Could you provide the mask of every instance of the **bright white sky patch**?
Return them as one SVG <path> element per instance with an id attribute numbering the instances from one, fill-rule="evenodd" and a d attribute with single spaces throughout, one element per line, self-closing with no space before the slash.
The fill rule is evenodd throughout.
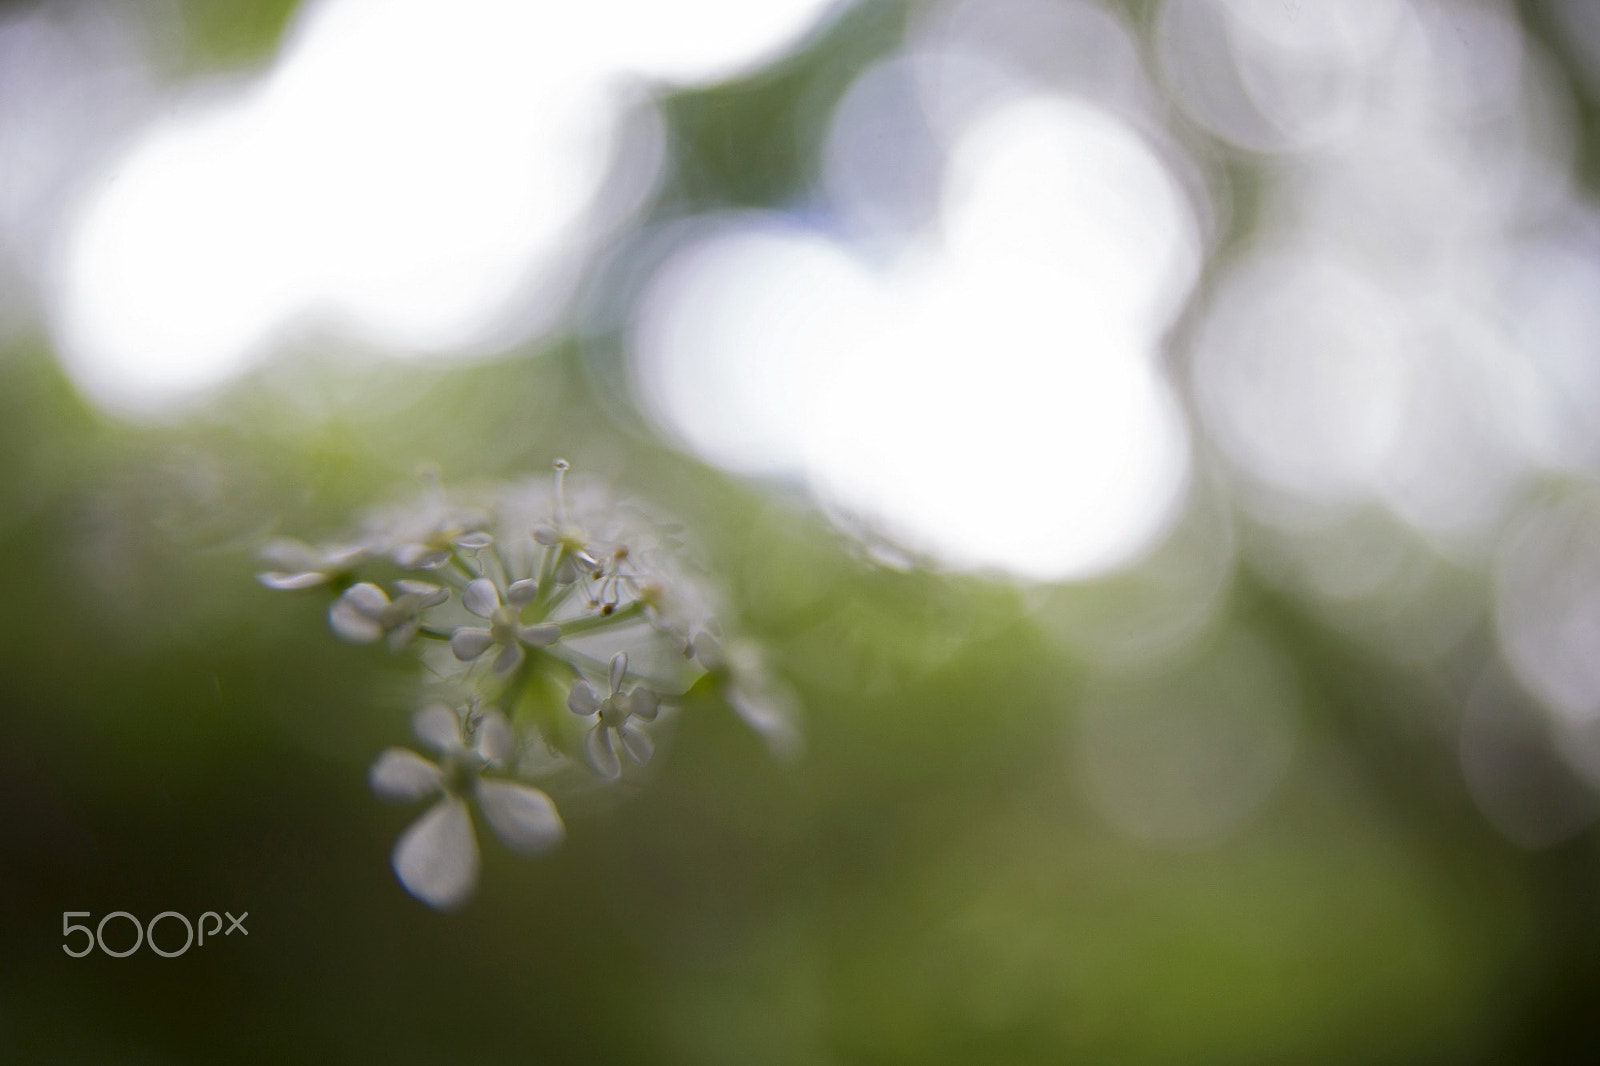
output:
<path id="1" fill-rule="evenodd" d="M 299 19 L 272 74 L 260 82 L 169 115 L 133 144 L 88 198 L 61 238 L 53 316 L 67 368 L 94 399 L 125 410 L 152 410 L 221 382 L 265 350 L 285 327 L 307 317 L 365 343 L 400 352 L 454 351 L 492 345 L 546 326 L 586 242 L 635 208 L 651 185 L 662 155 L 658 133 L 629 140 L 630 157 L 613 161 L 619 116 L 617 81 L 628 74 L 690 82 L 735 74 L 792 45 L 825 5 L 813 0 L 754 5 L 702 0 L 665 6 L 638 0 L 578 5 L 535 4 L 517 0 L 324 0 Z M 630 195 L 596 213 L 595 196 L 612 163 L 630 170 Z"/>
<path id="2" fill-rule="evenodd" d="M 667 262 L 644 297 L 633 333 L 640 392 L 659 417 L 711 460 L 741 472 L 802 472 L 826 503 L 866 517 L 906 542 L 961 566 L 994 567 L 1036 578 L 1078 577 L 1115 568 L 1148 547 L 1171 521 L 1187 482 L 1186 427 L 1156 363 L 1156 341 L 1170 311 L 1174 278 L 1191 281 L 1198 253 L 1194 223 L 1184 198 L 1156 153 L 1124 122 L 1085 102 L 1034 96 L 1010 101 L 991 112 L 963 135 L 946 170 L 940 240 L 880 271 L 868 271 L 837 245 L 768 216 L 718 219 Z"/>

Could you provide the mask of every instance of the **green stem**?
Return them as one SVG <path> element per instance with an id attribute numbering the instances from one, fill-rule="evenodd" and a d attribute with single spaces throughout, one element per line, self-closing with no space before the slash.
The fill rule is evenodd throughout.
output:
<path id="1" fill-rule="evenodd" d="M 495 541 L 489 548 L 490 556 L 496 566 L 502 586 L 507 587 L 513 582 L 510 569 L 507 565 L 504 557 L 500 550 L 499 542 Z"/>
<path id="2" fill-rule="evenodd" d="M 598 614 L 560 624 L 562 638 L 586 634 L 635 621 L 643 615 L 643 605 L 638 601 L 634 601 L 610 614 Z"/>
<path id="3" fill-rule="evenodd" d="M 554 576 L 561 562 L 565 559 L 567 552 L 565 543 L 553 549 L 547 547 L 541 565 L 534 597 L 524 610 L 533 610 L 536 621 L 543 621 L 552 605 L 550 601 L 554 584 Z"/>
<path id="4" fill-rule="evenodd" d="M 541 620 L 546 618 L 563 604 L 572 594 L 579 584 L 574 583 L 557 587 L 545 604 L 541 616 Z"/>

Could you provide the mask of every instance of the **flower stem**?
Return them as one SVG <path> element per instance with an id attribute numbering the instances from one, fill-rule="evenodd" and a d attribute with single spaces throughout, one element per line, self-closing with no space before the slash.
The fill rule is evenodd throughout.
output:
<path id="1" fill-rule="evenodd" d="M 461 574 L 466 577 L 469 582 L 483 576 L 471 568 L 453 546 L 450 551 L 450 564 Z"/>
<path id="2" fill-rule="evenodd" d="M 534 610 L 536 619 L 543 621 L 552 605 L 551 600 L 554 576 L 569 551 L 564 543 L 554 548 L 547 548 L 541 565 L 534 597 L 529 603 L 528 608 Z"/>
<path id="3" fill-rule="evenodd" d="M 562 623 L 560 627 L 563 638 L 585 634 L 632 622 L 643 614 L 643 604 L 636 600 L 609 614 L 598 614 Z"/>

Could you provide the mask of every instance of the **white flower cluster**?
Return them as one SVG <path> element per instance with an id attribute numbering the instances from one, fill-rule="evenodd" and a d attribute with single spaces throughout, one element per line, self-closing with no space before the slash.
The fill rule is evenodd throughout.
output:
<path id="1" fill-rule="evenodd" d="M 427 687 L 446 697 L 423 706 L 412 721 L 417 736 L 441 755 L 436 763 L 402 747 L 385 750 L 370 769 L 370 785 L 383 798 L 412 801 L 435 795 L 438 801 L 401 836 L 392 855 L 394 871 L 410 894 L 439 910 L 460 906 L 476 888 L 479 856 L 469 807 L 476 806 L 497 837 L 514 850 L 534 854 L 559 844 L 566 831 L 552 798 L 529 779 L 557 778 L 580 767 L 586 779 L 603 785 L 625 778 L 650 762 L 676 699 L 709 673 L 729 704 L 782 754 L 795 748 L 792 703 L 759 667 L 759 655 L 746 643 L 725 652 L 707 588 L 686 576 L 670 543 L 640 514 L 599 493 L 568 490 L 566 461 L 556 461 L 554 482 L 498 487 L 471 501 L 450 497 L 432 480 L 420 501 L 370 514 L 351 541 L 320 547 L 280 539 L 263 550 L 273 568 L 257 576 L 267 588 L 331 592 L 328 622 L 340 639 L 414 653 L 427 667 Z"/>

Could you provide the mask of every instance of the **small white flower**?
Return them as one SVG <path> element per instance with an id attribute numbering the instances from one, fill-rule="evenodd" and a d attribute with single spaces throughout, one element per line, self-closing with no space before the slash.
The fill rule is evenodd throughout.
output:
<path id="1" fill-rule="evenodd" d="M 277 590 L 298 590 L 324 585 L 353 570 L 366 556 L 365 545 L 337 545 L 318 548 L 290 538 L 281 538 L 270 542 L 262 548 L 261 555 L 274 569 L 258 573 L 257 580 L 266 587 Z"/>
<path id="2" fill-rule="evenodd" d="M 533 541 L 544 548 L 559 550 L 562 556 L 552 576 L 557 585 L 572 585 L 586 574 L 602 566 L 595 554 L 591 536 L 580 523 L 574 520 L 567 504 L 565 476 L 571 465 L 566 460 L 558 458 L 554 464 L 555 475 L 551 497 L 552 510 L 551 521 L 542 521 L 534 525 L 531 531 Z"/>
<path id="3" fill-rule="evenodd" d="M 702 577 L 685 569 L 674 554 L 656 543 L 630 553 L 633 572 L 625 576 L 626 585 L 652 625 L 681 643 L 683 657 L 708 670 L 716 670 L 724 664 L 718 617 L 721 613 L 718 596 Z"/>
<path id="4" fill-rule="evenodd" d="M 568 700 L 569 711 L 581 717 L 594 717 L 594 724 L 585 735 L 583 744 L 586 758 L 597 773 L 610 780 L 620 776 L 621 766 L 612 738 L 613 734 L 634 763 L 643 766 L 650 758 L 655 748 L 649 736 L 632 724 L 632 719 L 648 722 L 655 720 L 659 707 L 658 696 L 641 686 L 624 693 L 621 686 L 626 674 L 628 657 L 625 652 L 617 652 L 610 662 L 609 694 L 601 699 L 587 681 L 579 680 L 571 689 Z"/>
<path id="5" fill-rule="evenodd" d="M 391 650 L 397 650 L 414 638 L 419 628 L 421 612 L 447 601 L 449 590 L 423 582 L 400 580 L 394 584 L 399 595 L 393 600 L 377 585 L 365 581 L 351 586 L 329 608 L 329 625 L 341 638 L 354 643 L 372 643 L 386 635 Z"/>
<path id="6" fill-rule="evenodd" d="M 520 620 L 521 608 L 534 597 L 537 585 L 531 580 L 514 581 L 507 590 L 506 603 L 502 603 L 498 587 L 489 578 L 477 578 L 470 582 L 462 593 L 462 603 L 469 612 L 490 622 L 489 628 L 459 626 L 451 636 L 451 649 L 458 660 L 468 661 L 480 658 L 489 648 L 497 645 L 502 648 L 493 665 L 495 673 L 504 676 L 516 670 L 525 657 L 521 645 L 548 646 L 560 638 L 559 626 L 552 624 L 523 625 Z"/>
<path id="7" fill-rule="evenodd" d="M 516 754 L 515 734 L 505 715 L 491 709 L 476 717 L 468 737 L 462 735 L 461 720 L 453 709 L 441 704 L 422 709 L 413 721 L 417 735 L 444 754 L 438 765 L 409 750 L 393 747 L 383 752 L 369 769 L 369 784 L 381 798 L 416 801 L 436 792 L 442 797 L 401 835 L 392 854 L 392 864 L 399 881 L 414 897 L 439 910 L 450 910 L 466 901 L 475 888 L 479 867 L 479 854 L 468 806 L 469 797 L 474 798 L 485 820 L 505 844 L 518 852 L 535 853 L 554 847 L 564 838 L 564 826 L 552 801 L 543 791 L 513 781 L 481 777 L 484 770 L 510 766 Z"/>
<path id="8" fill-rule="evenodd" d="M 404 542 L 391 549 L 391 557 L 397 566 L 409 570 L 434 570 L 444 566 L 449 561 L 452 549 L 477 550 L 488 546 L 492 541 L 488 534 L 477 530 L 461 531 L 460 525 L 448 524 L 421 540 Z"/>
<path id="9" fill-rule="evenodd" d="M 400 568 L 410 570 L 433 570 L 447 565 L 454 549 L 474 551 L 488 547 L 494 539 L 483 530 L 488 518 L 480 511 L 455 505 L 448 501 L 438 484 L 433 482 L 415 502 L 370 513 L 366 518 L 367 541 L 373 551 L 388 556 Z"/>

